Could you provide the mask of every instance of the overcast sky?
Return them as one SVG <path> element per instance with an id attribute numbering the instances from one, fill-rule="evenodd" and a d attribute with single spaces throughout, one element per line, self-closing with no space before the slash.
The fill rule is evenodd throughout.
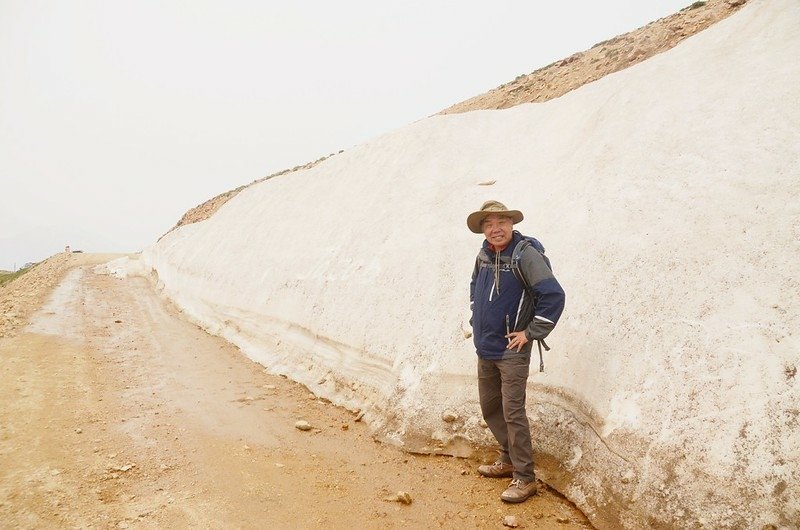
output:
<path id="1" fill-rule="evenodd" d="M 0 270 L 43 259 L 69 244 L 75 249 L 103 252 L 135 252 L 147 246 L 170 228 L 186 210 L 217 194 L 266 175 L 369 140 L 564 57 L 686 7 L 691 0 L 620 0 L 563 2 L 485 1 L 436 2 L 314 1 L 18 1 L 0 0 Z"/>

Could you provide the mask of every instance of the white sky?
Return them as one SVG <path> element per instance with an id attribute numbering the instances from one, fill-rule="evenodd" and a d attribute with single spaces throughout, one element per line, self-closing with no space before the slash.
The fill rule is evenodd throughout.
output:
<path id="1" fill-rule="evenodd" d="M 369 1 L 172 1 L 0 1 L 0 270 L 43 259 L 70 244 L 73 249 L 102 252 L 139 252 L 174 225 L 186 210 L 217 194 L 266 175 L 360 143 L 414 121 L 564 57 L 686 7 L 692 0 L 619 0 L 567 2 L 495 1 L 415 1 L 388 3 Z"/>

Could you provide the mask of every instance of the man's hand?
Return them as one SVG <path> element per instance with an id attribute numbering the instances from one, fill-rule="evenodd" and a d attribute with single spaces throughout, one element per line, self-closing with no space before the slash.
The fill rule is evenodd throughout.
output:
<path id="1" fill-rule="evenodd" d="M 520 331 L 518 332 L 513 332 L 506 335 L 505 337 L 509 339 L 508 349 L 512 350 L 516 348 L 517 352 L 520 352 L 523 346 L 529 342 L 528 338 L 526 336 L 524 331 Z"/>

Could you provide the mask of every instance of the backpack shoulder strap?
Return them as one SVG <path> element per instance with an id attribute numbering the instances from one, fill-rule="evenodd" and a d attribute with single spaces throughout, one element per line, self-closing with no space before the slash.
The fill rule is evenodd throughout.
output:
<path id="1" fill-rule="evenodd" d="M 531 242 L 526 238 L 523 238 L 515 247 L 512 252 L 511 261 L 511 269 L 517 280 L 522 284 L 526 291 L 530 291 L 531 286 L 525 277 L 519 265 L 520 260 L 526 248 L 532 246 Z"/>

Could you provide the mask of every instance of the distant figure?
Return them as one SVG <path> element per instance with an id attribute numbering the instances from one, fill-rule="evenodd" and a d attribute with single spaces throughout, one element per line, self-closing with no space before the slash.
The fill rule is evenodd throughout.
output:
<path id="1" fill-rule="evenodd" d="M 467 225 L 472 232 L 485 235 L 485 240 L 477 257 L 470 287 L 473 335 L 478 361 L 478 384 L 480 405 L 484 419 L 500 446 L 500 459 L 491 465 L 482 465 L 477 469 L 481 475 L 494 478 L 513 477 L 510 486 L 500 495 L 503 501 L 517 503 L 537 494 L 530 429 L 526 409 L 526 389 L 533 340 L 543 340 L 555 326 L 563 310 L 565 298 L 564 291 L 553 275 L 540 243 L 513 230 L 513 225 L 523 220 L 523 213 L 509 209 L 497 201 L 488 201 L 467 217 Z"/>
<path id="2" fill-rule="evenodd" d="M 69 253 L 71 252 L 71 249 L 69 245 L 66 245 L 65 248 L 64 252 Z"/>

